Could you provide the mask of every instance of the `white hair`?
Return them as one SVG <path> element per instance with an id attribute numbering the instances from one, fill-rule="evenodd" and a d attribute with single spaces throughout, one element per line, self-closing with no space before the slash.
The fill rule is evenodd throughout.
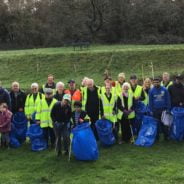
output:
<path id="1" fill-rule="evenodd" d="M 12 88 L 14 85 L 18 85 L 16 86 L 20 87 L 20 84 L 17 82 L 15 80 L 12 84 Z"/>
<path id="2" fill-rule="evenodd" d="M 38 88 L 39 88 L 39 87 L 38 83 L 32 83 L 31 86 L 31 88 L 35 87 Z"/>
<path id="3" fill-rule="evenodd" d="M 65 85 L 63 82 L 59 81 L 58 83 L 57 81 L 56 88 L 57 90 L 59 86 L 60 86 L 64 87 Z"/>
<path id="4" fill-rule="evenodd" d="M 129 89 L 130 88 L 130 84 L 127 82 L 126 82 L 122 85 L 122 90 L 126 85 Z"/>

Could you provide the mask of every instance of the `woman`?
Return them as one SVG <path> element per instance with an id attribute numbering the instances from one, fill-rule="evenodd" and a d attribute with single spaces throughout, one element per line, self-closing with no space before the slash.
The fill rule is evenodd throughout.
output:
<path id="1" fill-rule="evenodd" d="M 148 105 L 149 101 L 149 92 L 152 87 L 152 83 L 150 78 L 146 78 L 144 81 L 143 85 L 143 89 L 145 94 L 145 100 L 143 101 L 145 105 Z"/>

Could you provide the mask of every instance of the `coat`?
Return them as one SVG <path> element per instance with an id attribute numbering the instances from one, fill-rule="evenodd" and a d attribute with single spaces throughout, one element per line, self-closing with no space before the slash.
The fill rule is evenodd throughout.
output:
<path id="1" fill-rule="evenodd" d="M 12 113 L 8 110 L 4 111 L 6 112 L 0 112 L 0 132 L 2 133 L 6 133 L 11 131 L 11 125 Z"/>

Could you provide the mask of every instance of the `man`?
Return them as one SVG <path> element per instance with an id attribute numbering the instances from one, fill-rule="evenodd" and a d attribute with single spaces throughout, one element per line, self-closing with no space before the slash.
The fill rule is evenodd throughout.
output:
<path id="1" fill-rule="evenodd" d="M 113 91 L 112 90 L 112 86 L 109 84 L 108 83 L 105 87 L 106 91 L 100 95 L 101 103 L 100 101 L 101 109 L 101 115 L 103 119 L 105 119 L 109 120 L 112 124 L 113 130 L 116 140 L 117 142 L 118 140 L 118 131 L 117 120 L 117 116 L 114 112 L 114 107 L 117 100 L 117 96 L 115 92 Z"/>
<path id="2" fill-rule="evenodd" d="M 47 146 L 49 146 L 49 140 L 51 143 L 51 148 L 53 148 L 55 143 L 55 137 L 53 127 L 53 123 L 51 117 L 51 111 L 53 107 L 57 101 L 57 100 L 53 98 L 53 89 L 49 88 L 45 88 L 44 90 L 45 96 L 46 97 L 42 99 L 38 105 L 37 103 L 36 116 L 36 120 L 37 124 L 40 124 L 41 129 L 42 127 L 44 137 L 47 143 Z"/>
<path id="3" fill-rule="evenodd" d="M 56 95 L 55 93 L 54 98 L 58 100 L 58 101 L 62 101 L 63 97 L 65 94 L 64 83 L 62 82 L 58 82 L 56 85 Z"/>
<path id="4" fill-rule="evenodd" d="M 98 136 L 97 131 L 95 125 L 96 121 L 99 119 L 100 105 L 100 88 L 96 87 L 94 83 L 93 79 L 88 79 L 87 83 L 87 87 L 84 88 L 82 100 L 82 104 L 83 110 L 87 112 L 87 114 L 90 118 L 91 122 L 91 127 L 96 138 L 98 141 Z"/>
<path id="5" fill-rule="evenodd" d="M 159 78 L 155 78 L 153 81 L 153 87 L 149 92 L 149 106 L 152 116 L 158 120 L 158 124 L 157 139 L 159 139 L 159 133 L 161 130 L 164 134 L 164 139 L 167 140 L 168 140 L 168 127 L 164 125 L 161 121 L 162 112 L 166 110 L 168 112 L 169 112 L 171 107 L 170 100 L 170 96 L 168 91 L 165 87 L 161 86 L 161 83 Z"/>
<path id="6" fill-rule="evenodd" d="M 11 109 L 11 99 L 9 94 L 7 90 L 2 87 L 1 82 L 0 80 L 0 103 L 6 103 L 8 107 L 8 109 Z"/>
<path id="7" fill-rule="evenodd" d="M 138 80 L 136 75 L 131 75 L 130 78 L 130 85 L 131 85 L 130 89 L 133 94 L 135 101 L 143 101 L 145 100 L 145 96 L 144 91 L 142 87 L 143 86 L 138 85 Z"/>
<path id="8" fill-rule="evenodd" d="M 70 80 L 68 81 L 69 87 L 69 89 L 65 90 L 65 93 L 71 95 L 72 107 L 73 109 L 73 105 L 75 101 L 81 101 L 82 97 L 81 93 L 79 89 L 76 89 L 76 84 L 74 80 Z"/>
<path id="9" fill-rule="evenodd" d="M 162 76 L 162 79 L 161 86 L 167 87 L 165 88 L 169 89 L 167 88 L 173 84 L 173 83 L 174 82 L 170 81 L 170 77 L 169 73 L 165 72 L 164 72 Z"/>
<path id="10" fill-rule="evenodd" d="M 184 85 L 182 83 L 182 77 L 181 75 L 177 75 L 174 83 L 170 86 L 169 86 L 168 90 L 170 94 L 171 100 L 171 107 L 184 107 Z"/>
<path id="11" fill-rule="evenodd" d="M 71 113 L 71 108 L 70 104 L 71 100 L 71 96 L 69 94 L 65 94 L 63 97 L 62 101 L 57 102 L 53 107 L 51 111 L 51 116 L 55 132 L 56 140 L 56 148 L 57 156 L 60 156 L 61 154 L 61 138 L 63 138 L 65 155 L 67 155 L 69 152 L 70 134 L 69 130 L 70 126 L 70 120 L 72 112 Z"/>
<path id="12" fill-rule="evenodd" d="M 122 86 L 125 81 L 125 74 L 123 73 L 119 73 L 118 76 L 118 81 L 115 82 L 115 89 L 117 94 L 120 94 L 122 91 Z"/>
<path id="13" fill-rule="evenodd" d="M 44 89 L 46 88 L 50 88 L 53 89 L 53 94 L 57 93 L 56 92 L 56 85 L 54 81 L 54 76 L 51 74 L 49 74 L 47 78 L 47 83 L 41 87 L 43 88 L 39 91 L 42 93 L 44 93 Z"/>
<path id="14" fill-rule="evenodd" d="M 45 97 L 43 94 L 39 92 L 39 85 L 36 83 L 32 83 L 31 86 L 31 93 L 27 95 L 25 105 L 25 114 L 27 118 L 30 122 L 30 124 L 31 124 L 35 123 L 35 113 L 36 115 L 37 104 L 39 104 L 41 100 Z"/>
<path id="15" fill-rule="evenodd" d="M 11 103 L 11 108 L 12 106 L 11 110 L 14 115 L 17 112 L 24 112 L 24 108 L 25 104 L 26 96 L 24 92 L 20 90 L 20 86 L 18 82 L 13 82 L 12 84 L 11 93 L 10 91 Z"/>

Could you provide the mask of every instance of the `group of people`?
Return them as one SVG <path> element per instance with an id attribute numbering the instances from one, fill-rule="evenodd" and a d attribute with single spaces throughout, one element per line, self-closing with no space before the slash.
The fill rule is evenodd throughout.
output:
<path id="1" fill-rule="evenodd" d="M 63 139 L 65 154 L 68 154 L 70 141 L 70 130 L 79 124 L 86 122 L 90 122 L 90 125 L 96 139 L 98 141 L 98 135 L 95 124 L 98 119 L 107 119 L 112 123 L 112 127 L 117 143 L 121 144 L 124 142 L 131 142 L 132 136 L 132 128 L 136 128 L 138 134 L 139 127 L 135 127 L 136 109 L 136 104 L 140 101 L 149 107 L 150 115 L 157 119 L 159 123 L 159 130 L 157 134 L 157 139 L 159 139 L 159 132 L 164 133 L 164 139 L 168 141 L 168 127 L 161 122 L 161 116 L 163 111 L 170 112 L 173 107 L 184 107 L 184 87 L 181 75 L 177 75 L 174 81 L 170 81 L 169 73 L 164 72 L 162 78 L 156 78 L 152 79 L 148 78 L 144 80 L 142 85 L 138 84 L 138 79 L 136 75 L 131 75 L 129 80 L 126 80 L 125 73 L 119 73 L 117 81 L 113 81 L 109 75 L 104 78 L 104 86 L 99 86 L 95 85 L 94 80 L 86 77 L 82 81 L 81 85 L 79 89 L 76 88 L 76 84 L 74 80 L 69 80 L 67 88 L 63 82 L 54 83 L 54 75 L 48 75 L 47 82 L 40 90 L 38 83 L 31 83 L 31 92 L 27 94 L 21 90 L 18 82 L 12 82 L 11 91 L 9 92 L 0 85 L 0 121 L 1 147 L 7 147 L 10 141 L 9 136 L 11 129 L 11 120 L 13 115 L 18 112 L 24 112 L 30 124 L 39 124 L 43 131 L 44 137 L 48 145 L 52 148 L 56 148 L 58 156 L 62 154 L 62 148 L 61 139 Z"/>

